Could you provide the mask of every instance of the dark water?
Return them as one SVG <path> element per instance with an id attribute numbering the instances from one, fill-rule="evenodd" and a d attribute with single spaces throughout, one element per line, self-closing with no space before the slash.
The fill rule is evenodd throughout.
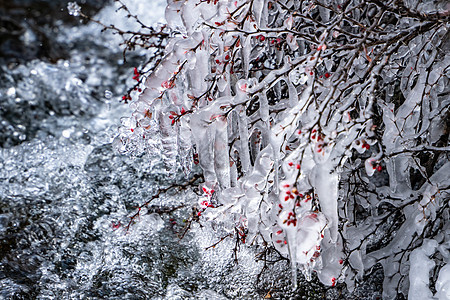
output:
<path id="1" fill-rule="evenodd" d="M 116 154 L 111 145 L 121 118 L 130 112 L 119 100 L 132 80 L 132 68 L 144 60 L 146 52 L 133 53 L 124 64 L 118 36 L 100 33 L 101 27 L 83 23 L 67 14 L 65 1 L 16 1 L 2 0 L 0 4 L 0 257 L 0 299 L 187 299 L 261 298 L 268 295 L 306 299 L 339 298 L 339 289 L 327 290 L 316 283 L 300 284 L 299 290 L 292 292 L 287 261 L 281 261 L 262 271 L 263 262 L 254 262 L 261 249 L 240 247 L 236 265 L 233 251 L 235 239 L 226 239 L 214 249 L 204 250 L 227 233 L 219 227 L 213 229 L 207 224 L 202 227 L 194 223 L 189 233 L 181 241 L 177 236 L 191 212 L 189 207 L 197 201 L 195 190 L 189 189 L 179 193 L 168 193 L 155 200 L 148 211 L 144 209 L 136 223 L 127 232 L 123 225 L 134 208 L 149 199 L 159 187 L 167 187 L 174 180 L 183 181 L 184 173 L 169 181 L 165 170 L 160 164 L 160 152 L 133 158 Z M 124 26 L 133 26 L 115 15 L 115 7 L 105 1 L 85 1 L 84 12 Z M 149 24 L 157 21 L 163 13 L 163 1 L 127 1 L 137 12 L 152 12 L 143 15 Z M 373 293 L 362 289 L 357 295 L 372 298 Z M 257 275 L 261 273 L 261 281 L 257 283 Z"/>

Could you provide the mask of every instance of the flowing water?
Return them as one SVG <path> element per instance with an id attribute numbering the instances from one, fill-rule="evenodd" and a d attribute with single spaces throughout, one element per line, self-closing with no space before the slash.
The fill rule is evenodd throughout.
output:
<path id="1" fill-rule="evenodd" d="M 197 201 L 196 191 L 191 189 L 177 193 L 166 193 L 152 203 L 148 210 L 143 210 L 136 223 L 127 231 L 124 226 L 135 207 L 148 200 L 158 188 L 170 185 L 166 171 L 159 163 L 160 153 L 151 153 L 138 157 L 123 156 L 114 151 L 111 144 L 122 116 L 130 112 L 119 100 L 132 80 L 132 68 L 140 63 L 145 53 L 138 52 L 130 56 L 127 63 L 123 63 L 119 37 L 100 32 L 101 27 L 91 24 L 83 24 L 73 21 L 64 10 L 66 21 L 54 20 L 53 26 L 43 26 L 41 30 L 63 49 L 59 54 L 37 55 L 34 45 L 43 41 L 29 25 L 19 28 L 20 47 L 29 47 L 30 51 L 13 59 L 2 59 L 0 80 L 0 299 L 186 299 L 259 298 L 270 295 L 294 295 L 298 298 L 310 299 L 336 296 L 335 291 L 327 291 L 315 284 L 305 285 L 292 294 L 287 261 L 281 261 L 262 273 L 261 282 L 256 282 L 264 263 L 255 261 L 256 249 L 240 246 L 237 265 L 234 259 L 235 238 L 226 238 L 214 248 L 204 249 L 220 240 L 220 230 L 194 223 L 188 234 L 181 241 L 177 235 L 185 227 L 183 222 L 191 213 L 189 206 Z M 140 12 L 146 23 L 150 24 L 160 20 L 164 11 L 164 1 L 144 0 L 129 1 L 130 8 Z M 97 7 L 104 5 L 96 17 L 119 26 L 134 26 L 115 12 L 117 5 L 98 3 Z M 183 181 L 184 174 L 179 174 L 175 180 Z M 11 45 L 3 45 L 1 49 L 13 49 Z M 21 23 L 10 21 L 17 27 Z"/>

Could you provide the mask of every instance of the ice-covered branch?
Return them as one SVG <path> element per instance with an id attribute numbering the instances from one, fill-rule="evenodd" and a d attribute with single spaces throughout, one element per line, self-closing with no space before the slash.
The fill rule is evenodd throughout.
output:
<path id="1" fill-rule="evenodd" d="M 236 230 L 244 234 L 246 243 L 260 245 L 270 243 L 282 255 L 289 258 L 294 272 L 300 267 L 308 278 L 313 270 L 323 283 L 332 286 L 345 281 L 349 289 L 377 264 L 381 264 L 385 272 L 384 295 L 389 298 L 401 293 L 408 294 L 408 271 L 410 254 L 428 259 L 433 249 L 449 247 L 448 231 L 425 230 L 434 226 L 448 229 L 449 143 L 449 118 L 448 77 L 450 58 L 445 49 L 448 45 L 448 7 L 439 3 L 432 7 L 402 2 L 400 14 L 389 1 L 300 1 L 280 0 L 190 1 L 168 1 L 166 16 L 169 28 L 177 34 L 170 38 L 159 66 L 146 78 L 146 88 L 137 100 L 132 101 L 133 115 L 125 120 L 115 143 L 122 152 L 162 151 L 169 175 L 180 168 L 189 173 L 193 163 L 198 163 L 204 175 L 205 199 L 210 200 L 207 191 L 214 190 L 216 205 L 201 215 L 201 221 L 220 222 L 232 233 Z M 442 263 L 447 264 L 448 256 L 442 255 Z"/>

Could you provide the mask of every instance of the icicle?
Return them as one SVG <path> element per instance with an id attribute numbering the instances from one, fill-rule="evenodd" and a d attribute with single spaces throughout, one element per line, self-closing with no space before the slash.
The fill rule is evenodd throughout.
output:
<path id="1" fill-rule="evenodd" d="M 192 132 L 196 132 L 193 135 L 198 152 L 200 165 L 203 170 L 204 175 L 206 183 L 216 182 L 217 180 L 214 170 L 214 158 L 213 143 L 210 142 L 214 140 L 215 129 L 214 127 L 215 122 L 210 125 L 208 123 L 210 114 L 206 112 L 198 112 L 191 117 L 191 122 L 190 124 Z"/>
<path id="2" fill-rule="evenodd" d="M 338 211 L 337 207 L 338 199 L 338 187 L 339 177 L 332 164 L 330 161 L 328 161 L 318 166 L 315 170 L 314 188 L 319 198 L 320 206 L 322 211 L 328 220 L 328 227 L 330 231 L 331 237 L 331 242 L 334 243 L 336 242 L 338 233 Z"/>
<path id="3" fill-rule="evenodd" d="M 226 188 L 230 186 L 230 165 L 228 150 L 228 146 L 227 123 L 225 118 L 220 117 L 216 119 L 214 142 L 214 162 L 215 172 L 219 183 L 221 188 Z"/>
<path id="4" fill-rule="evenodd" d="M 414 297 L 416 299 L 433 299 L 433 293 L 430 291 L 429 284 L 430 271 L 434 268 L 435 262 L 429 258 L 434 253 L 438 244 L 436 240 L 425 239 L 421 247 L 418 248 L 411 252 L 410 258 L 411 264 L 409 272 L 409 280 L 410 282 L 409 295 Z"/>
<path id="5" fill-rule="evenodd" d="M 184 28 L 180 13 L 183 2 L 174 0 L 169 0 L 166 9 L 165 13 L 165 17 L 169 26 L 174 30 L 179 30 L 184 33 Z"/>
<path id="6" fill-rule="evenodd" d="M 269 118 L 269 108 L 266 92 L 264 91 L 258 94 L 259 98 L 260 107 L 259 109 L 259 113 L 262 121 L 267 122 Z"/>
<path id="7" fill-rule="evenodd" d="M 239 118 L 239 126 L 240 148 L 240 152 L 239 152 L 241 160 L 242 171 L 243 171 L 245 175 L 248 171 L 250 167 L 250 156 L 248 142 L 248 127 L 247 118 L 245 110 L 244 110 L 240 113 Z"/>
<path id="8" fill-rule="evenodd" d="M 199 7 L 198 9 L 198 4 L 192 1 L 184 1 L 182 6 L 181 7 L 181 14 L 184 25 L 184 29 L 185 27 L 189 36 L 190 35 L 194 32 L 195 29 L 194 26 L 199 18 L 200 16 Z"/>
<path id="9" fill-rule="evenodd" d="M 298 94 L 297 90 L 294 85 L 289 78 L 286 80 L 287 86 L 288 84 L 289 102 L 289 107 L 294 107 L 298 102 Z"/>
<path id="10" fill-rule="evenodd" d="M 261 28 L 261 17 L 264 6 L 268 6 L 266 5 L 264 0 L 253 0 L 253 6 L 252 4 L 253 14 L 255 17 L 257 25 Z"/>
<path id="11" fill-rule="evenodd" d="M 162 150 L 163 160 L 166 166 L 167 171 L 169 176 L 171 177 L 175 176 L 176 172 L 177 143 L 176 132 L 174 126 L 171 125 L 171 121 L 169 118 L 169 114 L 164 113 L 160 112 L 158 116 L 159 127 L 161 136 Z"/>
<path id="12" fill-rule="evenodd" d="M 242 54 L 243 66 L 244 78 L 248 78 L 249 70 L 250 59 L 251 49 L 252 51 L 251 42 L 251 36 L 247 36 L 245 37 L 241 37 L 242 45 Z"/>

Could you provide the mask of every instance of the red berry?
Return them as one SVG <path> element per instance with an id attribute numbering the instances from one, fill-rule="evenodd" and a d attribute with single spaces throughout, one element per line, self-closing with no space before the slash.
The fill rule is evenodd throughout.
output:
<path id="1" fill-rule="evenodd" d="M 293 166 L 293 162 L 289 162 L 288 164 L 289 166 Z"/>
<path id="2" fill-rule="evenodd" d="M 260 37 L 260 41 L 264 41 L 265 39 L 265 38 L 262 34 Z"/>
<path id="3" fill-rule="evenodd" d="M 325 78 L 329 78 L 330 76 L 330 74 L 329 73 L 325 73 L 324 77 L 325 75 Z"/>
<path id="4" fill-rule="evenodd" d="M 376 169 L 377 169 L 377 171 L 381 172 L 382 170 L 382 166 L 380 165 L 378 165 Z"/>
<path id="5" fill-rule="evenodd" d="M 227 54 L 225 57 L 226 60 L 229 60 L 230 58 L 231 57 Z"/>

